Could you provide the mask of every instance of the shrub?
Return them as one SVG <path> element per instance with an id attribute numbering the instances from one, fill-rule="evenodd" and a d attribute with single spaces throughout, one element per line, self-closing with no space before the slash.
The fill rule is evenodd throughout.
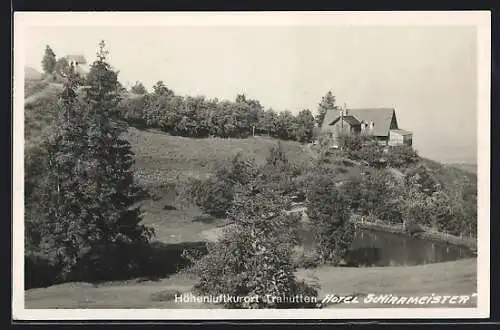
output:
<path id="1" fill-rule="evenodd" d="M 308 196 L 308 215 L 311 221 L 316 239 L 318 251 L 322 261 L 331 263 L 335 265 L 340 263 L 345 256 L 354 238 L 354 226 L 350 221 L 351 211 L 349 203 L 345 196 L 335 183 L 330 174 L 318 174 L 314 179 L 311 185 Z"/>
<path id="2" fill-rule="evenodd" d="M 219 179 L 219 176 L 216 176 L 203 181 L 196 179 L 191 182 L 191 187 L 189 190 L 191 200 L 205 212 L 216 217 L 221 217 L 226 215 L 226 212 L 230 207 L 233 197 L 233 184 L 226 179 Z M 219 171 L 219 174 L 223 171 Z"/>
<path id="3" fill-rule="evenodd" d="M 349 153 L 358 151 L 363 145 L 363 144 L 365 140 L 363 136 L 355 134 L 339 134 L 337 138 L 338 144 L 339 147 L 343 150 Z"/>
<path id="4" fill-rule="evenodd" d="M 350 152 L 349 154 L 352 159 L 361 160 L 365 161 L 368 165 L 372 167 L 376 167 L 383 166 L 383 156 L 382 147 L 375 143 L 369 143 L 362 146 L 358 150 Z"/>
<path id="5" fill-rule="evenodd" d="M 119 105 L 121 115 L 128 124 L 133 127 L 140 129 L 145 129 L 147 125 L 144 119 L 143 112 L 147 101 L 147 97 L 143 96 L 136 98 L 126 98 L 121 101 Z"/>
<path id="6" fill-rule="evenodd" d="M 186 193 L 188 200 L 192 201 L 207 213 L 216 217 L 220 217 L 225 216 L 232 203 L 234 195 L 234 188 L 236 184 L 245 184 L 248 179 L 248 168 L 255 165 L 254 160 L 243 158 L 241 154 L 237 154 L 230 163 L 223 166 L 217 170 L 214 176 L 205 180 L 193 179 L 189 185 Z"/>
<path id="7" fill-rule="evenodd" d="M 405 182 L 409 185 L 418 185 L 420 191 L 429 196 L 440 189 L 442 185 L 431 170 L 426 166 L 421 164 L 407 171 L 405 177 Z"/>
<path id="8" fill-rule="evenodd" d="M 419 161 L 419 157 L 416 151 L 410 146 L 403 145 L 405 146 L 393 146 L 389 147 L 386 156 L 387 162 L 389 166 L 397 168 L 405 168 L 409 166 L 418 162 Z"/>
<path id="9" fill-rule="evenodd" d="M 225 230 L 222 237 L 217 243 L 209 245 L 209 253 L 196 261 L 193 270 L 201 278 L 195 289 L 203 294 L 258 297 L 258 300 L 248 301 L 225 302 L 225 306 L 231 308 L 292 308 L 305 307 L 295 303 L 268 299 L 268 297 L 289 297 L 301 294 L 316 296 L 317 292 L 315 288 L 295 279 L 294 272 L 296 268 L 292 260 L 292 248 L 296 242 L 297 217 L 287 215 L 282 211 L 287 208 L 289 201 L 283 195 L 272 190 L 270 185 L 262 179 L 260 171 L 256 166 L 249 169 L 250 179 L 244 184 L 238 184 L 233 204 L 227 215 L 234 224 Z"/>
<path id="10" fill-rule="evenodd" d="M 354 213 L 365 216 L 370 216 L 392 224 L 401 223 L 400 198 L 402 188 L 392 175 L 384 171 L 376 171 L 371 175 L 363 177 L 351 177 L 342 185 L 341 190 Z"/>

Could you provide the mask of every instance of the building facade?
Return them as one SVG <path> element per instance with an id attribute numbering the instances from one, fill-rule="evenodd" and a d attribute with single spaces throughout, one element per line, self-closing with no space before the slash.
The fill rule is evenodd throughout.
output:
<path id="1" fill-rule="evenodd" d="M 368 108 L 364 109 L 336 109 L 328 110 L 321 128 L 321 133 L 330 135 L 335 143 L 340 134 L 361 134 L 371 136 L 382 145 L 388 145 L 392 146 L 401 145 L 412 145 L 413 135 L 410 131 L 399 129 L 395 109 L 391 108 Z"/>

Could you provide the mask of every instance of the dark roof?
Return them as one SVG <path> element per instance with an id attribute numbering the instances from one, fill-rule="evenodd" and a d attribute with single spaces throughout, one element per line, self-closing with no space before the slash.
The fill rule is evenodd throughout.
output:
<path id="1" fill-rule="evenodd" d="M 328 126 L 333 124 L 339 117 L 339 110 L 337 109 L 330 109 L 326 112 L 322 127 L 325 128 Z"/>
<path id="2" fill-rule="evenodd" d="M 72 54 L 74 55 L 67 55 L 66 58 L 69 61 L 74 61 L 79 63 L 80 64 L 86 64 L 87 62 L 84 56 L 82 55 Z"/>
<path id="3" fill-rule="evenodd" d="M 389 131 L 394 132 L 401 135 L 412 135 L 412 132 L 400 129 L 393 129 Z"/>
<path id="4" fill-rule="evenodd" d="M 362 109 L 347 109 L 347 117 L 354 117 L 360 122 L 364 122 L 368 124 L 371 122 L 374 122 L 373 133 L 376 136 L 388 136 L 390 128 L 392 119 L 395 114 L 394 108 L 364 108 Z M 334 123 L 338 119 L 339 115 L 339 110 L 337 109 L 327 110 L 323 126 L 323 129 L 327 129 L 328 126 Z"/>
<path id="5" fill-rule="evenodd" d="M 355 116 L 358 120 L 363 121 L 367 123 L 374 122 L 373 135 L 378 136 L 387 136 L 389 133 L 392 117 L 395 116 L 395 110 L 392 108 L 368 108 L 364 109 L 348 109 L 348 114 Z"/>
<path id="6" fill-rule="evenodd" d="M 344 121 L 354 126 L 355 125 L 360 125 L 360 121 L 359 121 L 354 117 L 350 115 L 347 115 L 343 116 Z"/>

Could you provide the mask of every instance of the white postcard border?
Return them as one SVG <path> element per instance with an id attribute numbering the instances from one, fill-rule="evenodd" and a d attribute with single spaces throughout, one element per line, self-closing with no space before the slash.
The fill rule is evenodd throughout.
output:
<path id="1" fill-rule="evenodd" d="M 229 12 L 178 13 L 146 12 L 14 12 L 14 68 L 13 151 L 13 245 L 12 286 L 13 292 L 12 307 L 14 320 L 209 320 L 264 319 L 345 319 L 453 318 L 489 318 L 490 282 L 490 247 L 489 232 L 490 210 L 490 109 L 491 45 L 491 20 L 489 11 L 451 11 L 415 12 Z M 336 309 L 231 310 L 223 309 L 24 309 L 24 114 L 24 55 L 22 47 L 26 37 L 23 33 L 23 28 L 29 26 L 140 26 L 169 25 L 198 26 L 207 24 L 222 26 L 241 26 L 245 25 L 276 26 L 303 25 L 382 26 L 477 26 L 478 96 L 478 243 L 477 273 L 478 285 L 477 308 L 382 308 Z"/>

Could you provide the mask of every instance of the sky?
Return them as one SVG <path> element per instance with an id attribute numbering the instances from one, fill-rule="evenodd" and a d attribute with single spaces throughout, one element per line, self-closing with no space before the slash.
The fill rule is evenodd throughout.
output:
<path id="1" fill-rule="evenodd" d="M 472 26 L 296 26 L 178 26 L 70 26 L 62 28 L 55 26 L 36 26 L 27 28 L 24 35 L 25 65 L 40 70 L 45 46 L 50 45 L 58 57 L 78 53 L 93 61 L 100 39 L 105 40 L 109 52 L 109 61 L 119 72 L 119 79 L 126 87 L 139 80 L 149 89 L 160 79 L 179 95 L 204 95 L 211 98 L 233 99 L 239 92 L 258 100 L 267 108 L 296 112 L 307 108 L 315 113 L 322 96 L 330 89 L 340 105 L 346 104 L 350 108 L 373 107 L 395 107 L 400 128 L 412 131 L 414 147 L 422 156 L 444 162 L 477 163 L 477 78 L 476 29 Z"/>

